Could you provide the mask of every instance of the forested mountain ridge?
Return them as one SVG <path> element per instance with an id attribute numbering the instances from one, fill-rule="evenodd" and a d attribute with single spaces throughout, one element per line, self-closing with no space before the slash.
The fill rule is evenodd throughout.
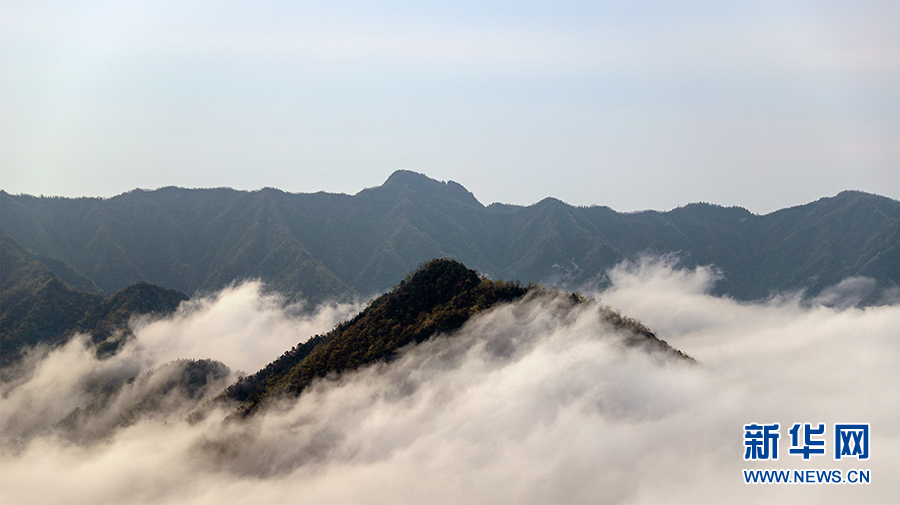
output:
<path id="1" fill-rule="evenodd" d="M 254 412 L 269 400 L 296 397 L 315 380 L 352 371 L 364 366 L 393 358 L 403 346 L 420 343 L 437 334 L 451 334 L 472 317 L 493 307 L 520 299 L 528 295 L 565 297 L 567 309 L 588 302 L 579 295 L 554 294 L 539 286 L 524 287 L 517 282 L 493 281 L 482 277 L 459 262 L 447 259 L 435 259 L 422 265 L 398 285 L 369 304 L 367 308 L 352 319 L 340 324 L 328 334 L 315 336 L 293 348 L 255 374 L 244 377 L 224 391 L 217 400 L 236 402 L 238 415 L 245 416 Z M 639 323 L 607 308 L 598 307 L 605 321 L 625 334 L 624 344 L 679 359 L 693 360 L 656 337 L 651 331 Z"/>
<path id="2" fill-rule="evenodd" d="M 511 301 L 524 295 L 528 290 L 517 284 L 480 278 L 476 272 L 453 260 L 437 259 L 424 264 L 392 290 L 376 299 L 363 311 L 351 320 L 341 324 L 328 334 L 314 337 L 288 351 L 280 358 L 255 374 L 244 378 L 224 392 L 223 397 L 240 402 L 242 412 L 249 413 L 267 398 L 298 394 L 315 379 L 350 370 L 388 358 L 404 345 L 422 342 L 437 332 L 447 332 L 457 329 L 471 316 L 500 302 Z"/>
<path id="3" fill-rule="evenodd" d="M 141 282 L 123 289 L 108 297 L 95 293 L 80 291 L 62 280 L 55 274 L 55 270 L 72 268 L 65 265 L 53 263 L 53 270 L 42 261 L 42 257 L 22 247 L 5 234 L 0 234 L 0 286 L 0 367 L 8 366 L 20 358 L 25 349 L 41 344 L 52 347 L 64 343 L 77 331 L 90 334 L 97 353 L 103 355 L 115 352 L 121 343 L 132 334 L 127 325 L 131 315 L 153 313 L 162 315 L 173 312 L 188 297 L 182 293 Z"/>
<path id="4" fill-rule="evenodd" d="M 805 289 L 810 296 L 853 275 L 872 277 L 881 289 L 900 285 L 900 201 L 853 191 L 764 215 L 755 215 L 742 208 L 693 203 L 667 212 L 620 213 L 606 207 L 573 207 L 551 197 L 530 206 L 484 205 L 458 183 L 437 181 L 413 172 L 397 171 L 382 185 L 351 195 L 321 193 L 292 194 L 269 188 L 251 192 L 230 190 L 165 188 L 153 191 L 137 190 L 111 198 L 41 198 L 0 192 L 1 229 L 23 245 L 44 256 L 62 259 L 108 294 L 140 280 L 188 293 L 216 290 L 237 279 L 260 278 L 272 288 L 313 302 L 354 294 L 367 295 L 383 291 L 421 262 L 437 257 L 452 257 L 491 277 L 554 284 L 570 289 L 603 283 L 606 270 L 621 261 L 645 254 L 677 253 L 686 266 L 714 264 L 724 275 L 715 290 L 740 299 L 764 298 L 773 292 Z M 868 302 L 878 301 L 874 291 Z"/>

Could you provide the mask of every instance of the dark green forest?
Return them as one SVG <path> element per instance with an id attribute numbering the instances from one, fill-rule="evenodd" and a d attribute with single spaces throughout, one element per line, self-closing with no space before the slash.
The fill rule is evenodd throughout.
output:
<path id="1" fill-rule="evenodd" d="M 879 291 L 900 284 L 900 201 L 853 191 L 764 215 L 755 215 L 742 208 L 696 203 L 665 212 L 620 213 L 603 206 L 573 207 L 551 197 L 528 207 L 496 204 L 485 206 L 456 182 L 439 182 L 409 171 L 397 171 L 382 186 L 366 189 L 354 195 L 320 193 L 292 194 L 269 188 L 251 192 L 226 189 L 182 189 L 136 190 L 111 198 L 46 198 L 0 192 L 1 231 L 42 257 L 64 262 L 56 274 L 82 291 L 110 294 L 141 281 L 190 294 L 219 289 L 235 280 L 259 278 L 276 290 L 313 303 L 333 298 L 381 293 L 423 261 L 443 257 L 456 259 L 492 278 L 506 278 L 576 289 L 604 286 L 606 270 L 621 261 L 645 254 L 677 254 L 684 266 L 713 265 L 723 273 L 715 292 L 745 300 L 764 298 L 775 292 L 803 290 L 810 296 L 851 276 L 866 276 L 877 280 Z M 866 303 L 878 302 L 875 293 Z"/>

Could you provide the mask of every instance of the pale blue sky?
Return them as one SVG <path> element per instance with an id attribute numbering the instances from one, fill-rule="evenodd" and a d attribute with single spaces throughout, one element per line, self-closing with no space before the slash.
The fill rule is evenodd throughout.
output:
<path id="1" fill-rule="evenodd" d="M 619 210 L 666 209 L 696 201 L 743 206 L 760 214 L 854 188 L 900 199 L 900 2 L 471 2 L 227 2 L 199 1 L 23 2 L 6 0 L 0 6 L 0 184 L 8 192 L 68 196 L 109 196 L 133 189 L 167 186 L 257 188 L 271 186 L 294 192 L 355 192 L 381 183 L 399 167 L 464 184 L 480 201 L 531 204 L 549 195 L 577 205 L 601 204 Z"/>

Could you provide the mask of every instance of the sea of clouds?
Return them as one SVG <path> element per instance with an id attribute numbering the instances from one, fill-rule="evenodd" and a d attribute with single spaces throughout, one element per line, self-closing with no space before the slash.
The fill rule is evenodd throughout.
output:
<path id="1" fill-rule="evenodd" d="M 406 350 L 398 359 L 313 384 L 298 400 L 274 407 L 244 422 L 225 422 L 226 411 L 215 411 L 198 423 L 184 419 L 242 370 L 250 374 L 309 336 L 327 331 L 362 308 L 357 305 L 326 305 L 307 315 L 250 282 L 186 304 L 166 320 L 134 320 L 136 338 L 114 357 L 99 362 L 79 338 L 54 351 L 36 350 L 16 377 L 2 384 L 0 411 L 0 500 L 4 503 L 199 503 L 778 503 L 888 503 L 900 493 L 900 338 L 900 304 L 861 308 L 830 298 L 827 303 L 789 294 L 753 303 L 708 295 L 718 276 L 709 268 L 679 269 L 671 260 L 646 259 L 610 270 L 611 288 L 594 295 L 598 302 L 572 307 L 564 298 L 551 295 L 529 298 L 474 317 L 453 337 L 439 337 Z M 173 393 L 154 412 L 120 424 L 110 421 L 170 371 L 170 360 L 211 358 L 225 363 L 233 372 L 196 399 Z M 832 451 L 807 461 L 787 453 L 787 427 L 794 423 L 870 422 L 870 460 L 833 460 Z M 870 485 L 745 485 L 740 471 L 746 468 L 870 469 Z M 696 363 L 623 346 L 621 335 L 603 320 L 603 304 L 640 320 L 673 346 L 696 358 Z M 782 441 L 779 461 L 744 461 L 743 425 L 780 422 Z M 74 423 L 60 423 L 73 409 L 87 406 L 103 381 L 123 383 L 113 402 Z M 91 422 L 93 437 L 71 437 Z"/>

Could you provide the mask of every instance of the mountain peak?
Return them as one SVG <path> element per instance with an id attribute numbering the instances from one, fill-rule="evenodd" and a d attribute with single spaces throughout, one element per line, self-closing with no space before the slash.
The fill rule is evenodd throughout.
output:
<path id="1" fill-rule="evenodd" d="M 442 183 L 423 174 L 404 169 L 400 169 L 392 173 L 384 183 L 385 186 L 393 184 L 401 184 L 406 186 L 421 187 L 428 185 L 442 184 Z"/>
<path id="2" fill-rule="evenodd" d="M 407 189 L 430 196 L 444 196 L 471 205 L 482 207 L 481 203 L 475 198 L 475 196 L 464 187 L 458 183 L 453 181 L 439 181 L 422 174 L 415 172 L 401 169 L 401 170 L 394 171 L 380 188 L 395 189 Z"/>
<path id="3" fill-rule="evenodd" d="M 400 349 L 410 344 L 419 343 L 438 333 L 449 333 L 460 328 L 472 315 L 500 303 L 509 302 L 523 297 L 529 290 L 516 283 L 482 280 L 475 271 L 454 260 L 444 258 L 426 262 L 393 289 L 370 303 L 367 308 L 351 320 L 340 324 L 328 334 L 314 337 L 304 344 L 299 344 L 256 374 L 245 377 L 225 391 L 221 397 L 239 402 L 238 415 L 245 416 L 255 411 L 263 400 L 286 394 L 296 396 L 315 379 L 351 370 L 396 356 Z"/>

